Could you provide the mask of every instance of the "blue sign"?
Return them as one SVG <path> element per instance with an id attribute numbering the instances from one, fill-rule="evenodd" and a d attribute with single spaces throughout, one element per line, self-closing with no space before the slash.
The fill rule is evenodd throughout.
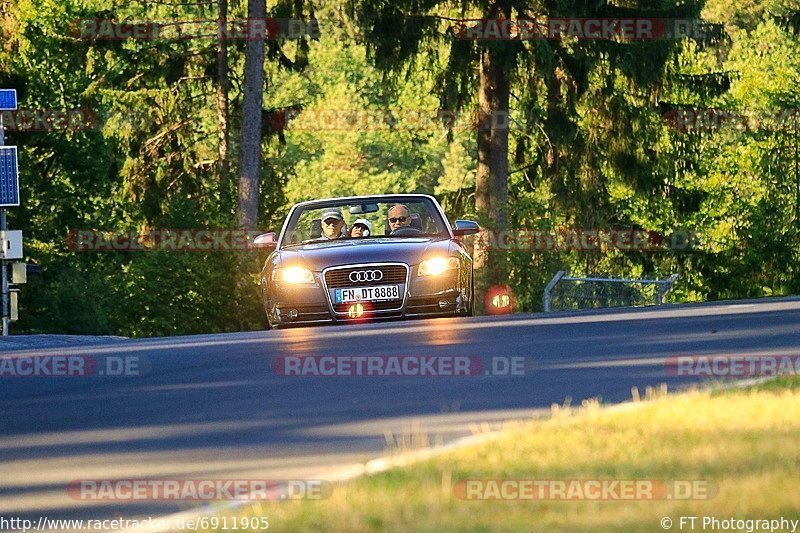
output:
<path id="1" fill-rule="evenodd" d="M 0 110 L 17 110 L 17 96 L 16 89 L 0 89 Z"/>
<path id="2" fill-rule="evenodd" d="M 17 146 L 0 146 L 0 207 L 19 206 L 20 203 L 18 173 Z"/>

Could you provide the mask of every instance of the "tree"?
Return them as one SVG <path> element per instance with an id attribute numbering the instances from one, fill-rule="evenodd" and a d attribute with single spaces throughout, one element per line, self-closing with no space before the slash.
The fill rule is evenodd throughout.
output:
<path id="1" fill-rule="evenodd" d="M 228 23 L 228 0 L 217 0 L 218 12 L 218 27 L 216 93 L 217 104 L 218 154 L 217 171 L 219 176 L 220 198 L 223 209 L 226 213 L 230 202 L 229 187 L 229 179 L 230 167 L 228 159 L 229 143 L 229 95 L 230 83 L 228 61 L 228 47 L 226 31 Z"/>
<path id="2" fill-rule="evenodd" d="M 244 78 L 245 81 L 242 114 L 238 213 L 238 224 L 240 228 L 253 229 L 257 227 L 259 200 L 260 166 L 262 126 L 262 110 L 264 83 L 264 40 L 251 38 L 247 41 Z M 251 24 L 266 20 L 266 0 L 248 0 L 248 18 Z"/>
<path id="3" fill-rule="evenodd" d="M 475 209 L 480 223 L 500 230 L 510 221 L 508 195 L 510 141 L 508 126 L 499 119 L 509 116 L 511 97 L 520 103 L 517 107 L 528 121 L 516 140 L 513 161 L 525 170 L 528 183 L 533 184 L 536 176 L 550 179 L 560 202 L 602 216 L 604 193 L 599 160 L 592 151 L 594 142 L 617 145 L 611 164 L 624 167 L 637 160 L 641 147 L 636 138 L 618 139 L 619 130 L 624 130 L 634 114 L 614 118 L 618 123 L 606 129 L 610 137 L 579 136 L 579 108 L 585 104 L 592 74 L 599 77 L 594 104 L 603 108 L 619 95 L 613 84 L 621 74 L 634 89 L 656 89 L 663 80 L 664 68 L 680 41 L 582 40 L 563 38 L 523 40 L 508 37 L 464 39 L 463 35 L 477 34 L 502 19 L 520 18 L 542 20 L 552 18 L 697 18 L 701 3 L 663 2 L 658 9 L 651 9 L 651 3 L 643 0 L 623 8 L 604 3 L 492 0 L 487 2 L 463 0 L 457 2 L 402 0 L 387 4 L 380 0 L 349 0 L 349 12 L 364 29 L 364 41 L 376 64 L 389 73 L 400 74 L 414 61 L 436 54 L 443 43 L 449 45 L 447 68 L 439 73 L 440 101 L 443 109 L 462 109 L 477 99 L 478 117 Z M 479 239 L 475 252 L 476 265 L 480 270 L 479 289 L 506 279 L 509 275 L 500 251 L 487 249 Z M 625 172 L 650 180 L 643 172 Z M 461 19 L 451 18 L 457 12 Z"/>

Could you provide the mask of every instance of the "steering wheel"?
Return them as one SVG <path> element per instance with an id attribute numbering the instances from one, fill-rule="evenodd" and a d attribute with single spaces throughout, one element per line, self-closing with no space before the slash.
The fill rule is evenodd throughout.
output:
<path id="1" fill-rule="evenodd" d="M 402 236 L 411 236 L 424 234 L 423 230 L 407 226 L 398 228 L 390 233 L 390 235 L 395 236 L 395 235 Z"/>

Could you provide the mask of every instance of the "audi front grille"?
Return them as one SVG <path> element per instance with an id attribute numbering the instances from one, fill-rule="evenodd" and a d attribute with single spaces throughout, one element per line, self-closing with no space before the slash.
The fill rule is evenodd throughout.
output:
<path id="1" fill-rule="evenodd" d="M 326 272 L 325 277 L 326 286 L 330 289 L 336 288 L 394 284 L 406 284 L 407 268 L 402 265 L 382 265 L 380 266 L 357 266 L 330 270 Z"/>

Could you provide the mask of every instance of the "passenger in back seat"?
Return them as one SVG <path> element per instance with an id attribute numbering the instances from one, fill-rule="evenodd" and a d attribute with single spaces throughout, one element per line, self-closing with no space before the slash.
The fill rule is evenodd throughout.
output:
<path id="1" fill-rule="evenodd" d="M 359 218 L 354 221 L 350 231 L 350 237 L 357 238 L 366 237 L 371 234 L 372 225 L 367 219 Z"/>

